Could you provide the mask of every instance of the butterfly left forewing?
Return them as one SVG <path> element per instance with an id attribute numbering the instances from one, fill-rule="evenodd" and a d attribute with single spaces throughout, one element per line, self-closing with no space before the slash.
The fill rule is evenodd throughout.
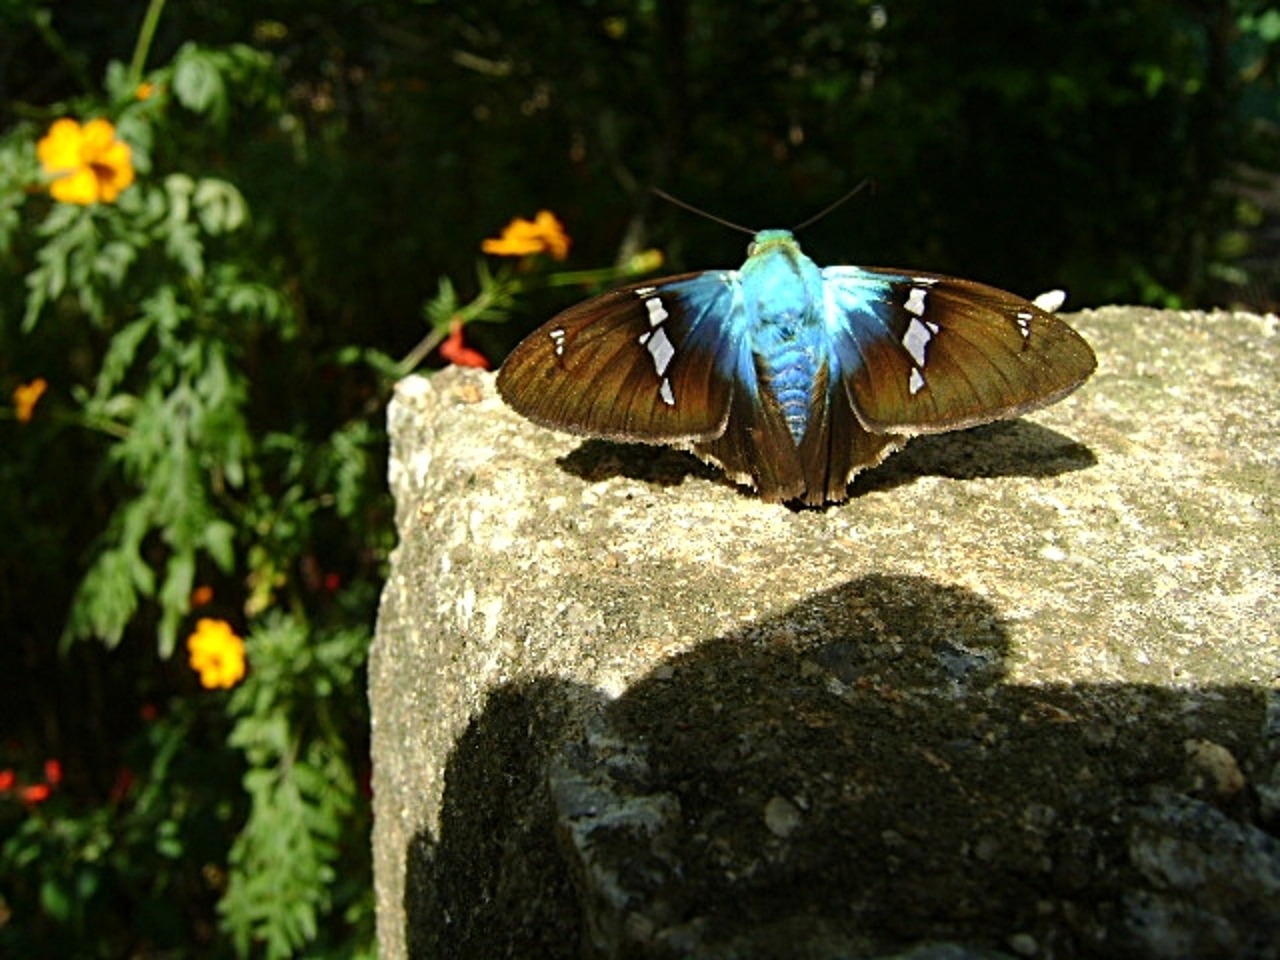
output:
<path id="1" fill-rule="evenodd" d="M 626 286 L 565 310 L 522 341 L 503 364 L 496 383 L 503 398 L 515 411 L 544 426 L 612 439 L 649 442 L 690 442 L 714 438 L 724 432 L 732 386 L 724 370 L 730 326 L 726 321 L 737 307 L 734 274 L 722 271 L 706 271 Z"/>
<path id="2" fill-rule="evenodd" d="M 829 267 L 823 273 L 828 325 L 839 367 L 855 411 L 869 430 L 923 434 L 959 428 L 1019 414 L 1056 401 L 1078 387 L 1097 366 L 1087 343 L 1063 321 L 1020 297 L 979 283 L 939 275 L 853 267 Z"/>

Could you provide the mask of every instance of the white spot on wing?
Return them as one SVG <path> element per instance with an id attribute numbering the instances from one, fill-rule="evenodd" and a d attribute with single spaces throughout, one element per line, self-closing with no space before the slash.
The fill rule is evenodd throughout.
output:
<path id="1" fill-rule="evenodd" d="M 669 406 L 675 406 L 675 400 L 671 384 L 668 378 L 663 377 L 660 388 L 660 398 Z"/>
<path id="2" fill-rule="evenodd" d="M 653 360 L 656 373 L 661 377 L 665 375 L 666 370 L 674 356 L 675 351 L 669 339 L 661 328 L 653 331 L 651 337 L 647 334 L 641 338 L 641 342 L 648 341 L 645 345 Z"/>
<path id="3" fill-rule="evenodd" d="M 660 298 L 655 296 L 645 301 L 649 316 L 649 321 L 651 326 L 656 327 L 668 318 L 669 314 L 665 309 Z"/>
<path id="4" fill-rule="evenodd" d="M 553 344 L 553 349 L 556 356 L 563 356 L 565 347 L 565 330 L 562 328 L 553 328 L 548 334 Z"/>
<path id="5" fill-rule="evenodd" d="M 926 309 L 925 301 L 927 290 L 922 287 L 914 286 L 910 291 L 904 305 L 905 309 L 917 317 L 923 317 Z"/>
<path id="6" fill-rule="evenodd" d="M 918 368 L 913 367 L 910 374 L 908 384 L 911 395 L 917 394 L 925 385 L 925 380 L 921 372 Z"/>
<path id="7" fill-rule="evenodd" d="M 1018 311 L 1015 315 L 1014 319 L 1020 333 L 1024 340 L 1029 338 L 1031 333 L 1031 321 L 1033 316 L 1030 312 L 1024 311 Z"/>
<path id="8" fill-rule="evenodd" d="M 938 327 L 934 324 L 928 324 L 918 319 L 913 316 L 902 338 L 901 342 L 911 356 L 917 367 L 923 367 L 926 362 L 926 349 Z"/>
<path id="9" fill-rule="evenodd" d="M 647 287 L 641 287 L 634 290 L 635 295 L 641 298 L 645 298 L 650 296 L 656 292 L 656 288 L 649 286 Z"/>

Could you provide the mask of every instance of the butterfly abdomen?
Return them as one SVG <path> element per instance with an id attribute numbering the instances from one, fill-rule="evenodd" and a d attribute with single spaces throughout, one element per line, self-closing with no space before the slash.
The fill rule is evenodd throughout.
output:
<path id="1" fill-rule="evenodd" d="M 804 343 L 803 339 L 792 335 L 770 346 L 768 350 L 760 352 L 768 387 L 772 392 L 782 412 L 793 439 L 799 444 L 807 429 L 814 400 L 814 387 L 819 374 L 820 363 L 816 360 L 814 349 Z"/>

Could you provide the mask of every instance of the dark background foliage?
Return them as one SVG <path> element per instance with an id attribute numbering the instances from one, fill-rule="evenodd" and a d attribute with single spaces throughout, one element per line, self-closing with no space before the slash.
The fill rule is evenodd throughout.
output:
<path id="1" fill-rule="evenodd" d="M 265 519 L 245 516 L 241 542 L 251 570 L 205 570 L 228 617 L 250 605 L 264 572 L 299 585 L 294 604 L 314 622 L 370 628 L 391 527 L 379 447 L 386 376 L 348 361 L 352 348 L 399 358 L 423 337 L 422 306 L 446 275 L 471 295 L 479 242 L 515 217 L 553 209 L 574 239 L 571 266 L 600 266 L 652 245 L 664 250 L 670 271 L 737 265 L 747 238 L 656 199 L 654 185 L 748 228 L 794 225 L 868 178 L 875 185 L 801 235 L 817 261 L 903 266 L 964 275 L 1030 295 L 1058 286 L 1069 290 L 1068 309 L 1111 302 L 1273 309 L 1279 291 L 1276 60 L 1280 8 L 1257 0 L 1035 0 L 926 0 L 691 0 L 398 0 L 250 3 L 176 0 L 164 10 L 148 65 L 166 64 L 190 41 L 214 51 L 242 43 L 263 56 L 221 113 L 176 113 L 151 150 L 156 169 L 223 178 L 242 190 L 253 218 L 228 244 L 291 306 L 288 334 L 251 327 L 226 334 L 251 390 L 245 412 L 253 435 L 288 436 L 291 446 L 265 446 L 257 463 L 263 495 L 282 495 L 299 476 L 321 491 L 346 482 L 350 503 L 261 534 Z M 27 946 L 53 929 L 72 953 L 97 932 L 103 956 L 146 942 L 212 955 L 229 948 L 216 934 L 221 861 L 247 815 L 244 795 L 218 796 L 240 769 L 219 722 L 185 700 L 198 692 L 184 664 L 156 653 L 156 611 L 141 606 L 117 648 L 61 641 L 68 607 L 117 501 L 128 495 L 98 435 L 60 432 L 55 445 L 21 445 L 6 424 L 0 470 L 0 721 L 6 740 L 0 766 L 63 757 L 77 828 L 118 839 L 120 863 L 89 875 L 63 863 L 59 891 L 81 882 L 87 907 L 70 923 L 48 919 L 52 866 L 29 861 L 0 906 L 42 905 L 44 919 L 0 915 L 0 942 Z M 147 5 L 0 0 L 0 133 L 28 124 L 41 131 L 71 103 L 100 94 L 110 61 L 128 60 Z M 5 388 L 41 369 L 83 379 L 110 340 L 110 331 L 61 321 L 18 332 L 35 245 L 18 243 L 0 273 L 0 372 Z M 586 290 L 559 289 L 525 298 L 511 324 L 469 327 L 468 338 L 496 361 L 528 328 Z M 348 882 L 313 940 L 341 952 L 367 940 L 367 885 Z M 151 874 L 140 852 L 161 825 L 186 837 L 186 863 Z M 358 677 L 338 726 L 360 777 L 366 721 Z M 367 810 L 351 816 L 340 877 L 368 878 L 361 836 Z M 120 800 L 118 773 L 123 764 L 153 785 L 127 808 Z M 26 815 L 16 807 L 0 811 L 0 838 Z M 346 448 L 331 439 L 355 423 L 366 431 Z M 196 762 L 160 763 L 180 741 Z M 146 719 L 156 703 L 169 711 L 162 731 Z M 130 922 L 95 927 L 95 918 L 119 913 Z M 328 572 L 343 584 L 340 592 L 318 586 Z"/>
<path id="2" fill-rule="evenodd" d="M 721 265 L 741 259 L 743 239 L 664 207 L 644 192 L 652 183 L 749 227 L 792 224 L 867 177 L 877 189 L 805 237 L 822 260 L 911 265 L 966 274 L 1028 292 L 1064 284 L 1077 305 L 1140 299 L 1214 305 L 1241 293 L 1218 284 L 1210 267 L 1230 260 L 1222 238 L 1238 226 L 1235 191 L 1242 162 L 1269 165 L 1274 158 L 1274 66 L 1264 4 L 1242 0 L 1072 0 L 876 3 L 847 0 L 696 2 L 350 2 L 185 5 L 170 8 L 157 39 L 157 60 L 191 38 L 209 44 L 247 40 L 275 56 L 291 117 L 306 130 L 280 129 L 273 116 L 251 125 L 209 164 L 254 172 L 243 184 L 267 229 L 285 237 L 311 312 L 391 344 L 413 340 L 412 316 L 435 272 L 464 273 L 476 251 L 459 236 L 482 237 L 517 212 L 550 206 L 568 223 L 582 261 L 597 262 L 640 231 L 669 250 L 675 268 Z M 141 12 L 64 2 L 54 12 L 68 55 L 52 62 L 35 29 L 19 22 L 0 40 L 0 102 L 25 104 L 58 98 L 128 48 Z"/>

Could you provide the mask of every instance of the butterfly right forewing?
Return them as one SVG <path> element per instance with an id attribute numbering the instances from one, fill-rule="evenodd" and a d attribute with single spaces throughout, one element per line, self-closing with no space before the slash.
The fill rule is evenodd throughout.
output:
<path id="1" fill-rule="evenodd" d="M 731 329 L 726 321 L 737 307 L 732 272 L 706 271 L 626 286 L 586 301 L 559 314 L 520 343 L 500 370 L 497 383 L 501 396 L 515 411 L 545 426 L 612 439 L 649 442 L 689 442 L 711 439 L 723 433 L 729 410 L 732 373 Z"/>

